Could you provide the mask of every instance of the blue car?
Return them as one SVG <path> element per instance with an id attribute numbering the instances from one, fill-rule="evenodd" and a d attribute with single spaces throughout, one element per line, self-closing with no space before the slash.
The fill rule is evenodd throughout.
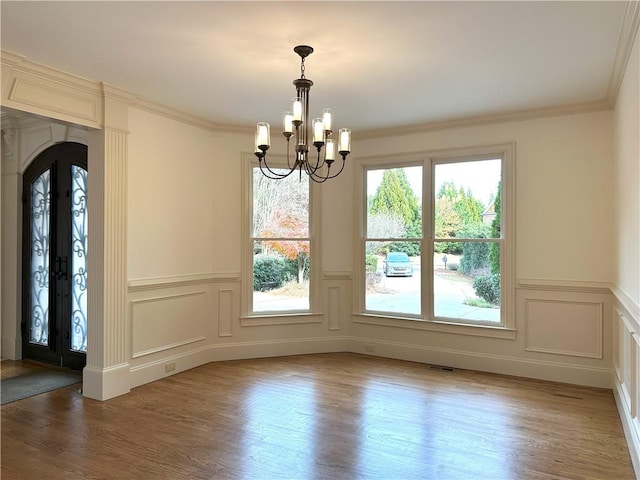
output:
<path id="1" fill-rule="evenodd" d="M 389 252 L 383 264 L 383 270 L 386 276 L 413 276 L 413 267 L 407 254 L 402 252 Z"/>

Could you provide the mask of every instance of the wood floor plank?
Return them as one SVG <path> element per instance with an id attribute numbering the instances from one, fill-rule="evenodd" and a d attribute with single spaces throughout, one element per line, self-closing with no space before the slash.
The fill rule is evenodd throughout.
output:
<path id="1" fill-rule="evenodd" d="M 441 371 L 419 364 L 353 354 L 325 354 L 211 363 L 132 390 L 130 394 L 104 402 L 83 398 L 73 386 L 1 406 L 2 479 L 180 480 L 185 479 L 494 479 L 581 479 L 606 480 L 635 478 L 611 391 L 461 370 Z"/>

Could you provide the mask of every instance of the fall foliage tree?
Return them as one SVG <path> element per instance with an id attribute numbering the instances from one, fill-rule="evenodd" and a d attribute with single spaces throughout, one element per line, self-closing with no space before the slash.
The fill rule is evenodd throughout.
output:
<path id="1" fill-rule="evenodd" d="M 294 175 L 283 180 L 274 180 L 266 178 L 258 171 L 254 170 L 253 185 L 253 226 L 254 236 L 262 239 L 260 246 L 263 254 L 275 253 L 289 260 L 297 261 L 297 279 L 299 283 L 303 283 L 305 270 L 308 266 L 310 252 L 309 231 L 309 182 L 308 177 L 304 176 L 300 179 Z"/>
<path id="2" fill-rule="evenodd" d="M 310 244 L 308 240 L 292 240 L 295 238 L 303 238 L 308 235 L 308 231 L 306 222 L 298 216 L 292 214 L 288 212 L 275 212 L 273 215 L 268 227 L 265 227 L 261 233 L 261 237 L 274 238 L 274 240 L 263 240 L 263 246 L 264 252 L 273 251 L 288 259 L 297 261 L 298 271 L 297 279 L 298 283 L 302 283 L 304 279 L 304 272 L 306 263 L 309 257 L 310 249 Z"/>

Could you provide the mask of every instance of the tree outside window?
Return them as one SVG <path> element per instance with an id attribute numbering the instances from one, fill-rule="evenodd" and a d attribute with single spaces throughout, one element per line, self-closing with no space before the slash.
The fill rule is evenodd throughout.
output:
<path id="1" fill-rule="evenodd" d="M 253 168 L 252 199 L 252 212 L 253 224 L 252 233 L 253 251 L 253 312 L 278 311 L 291 311 L 310 310 L 309 283 L 311 267 L 311 244 L 309 224 L 309 181 L 305 175 L 302 179 L 294 175 L 282 180 L 274 180 L 264 177 L 258 168 Z"/>

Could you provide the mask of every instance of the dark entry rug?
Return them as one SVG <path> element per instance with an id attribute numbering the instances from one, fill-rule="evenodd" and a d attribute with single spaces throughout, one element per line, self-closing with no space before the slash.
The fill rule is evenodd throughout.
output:
<path id="1" fill-rule="evenodd" d="M 45 369 L 45 370 L 33 372 L 1 380 L 0 383 L 0 404 L 2 405 L 43 393 L 82 382 L 81 372 L 58 371 L 53 369 Z"/>

